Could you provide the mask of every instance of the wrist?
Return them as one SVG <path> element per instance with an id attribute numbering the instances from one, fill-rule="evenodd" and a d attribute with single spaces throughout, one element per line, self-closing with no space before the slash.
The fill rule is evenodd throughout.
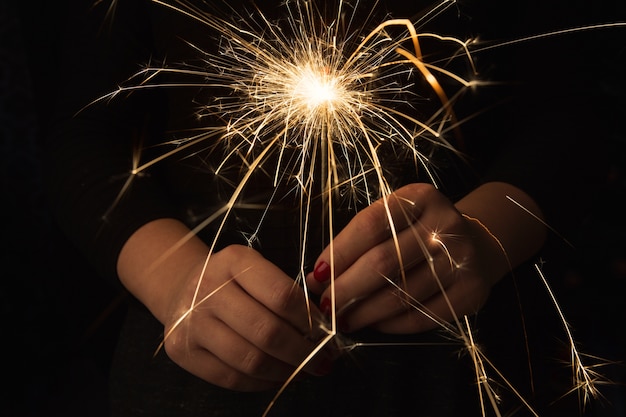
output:
<path id="1" fill-rule="evenodd" d="M 174 219 L 158 219 L 144 225 L 134 232 L 124 245 L 118 257 L 117 269 L 120 280 L 127 290 L 146 306 L 161 323 L 166 323 L 174 307 L 170 304 L 176 301 L 176 295 L 187 278 L 205 262 L 208 251 L 208 247 L 181 222 Z"/>
<path id="2" fill-rule="evenodd" d="M 498 182 L 491 182 L 478 187 L 454 205 L 467 218 L 475 231 L 481 234 L 481 240 L 492 254 L 497 250 L 500 255 L 493 258 L 499 268 L 506 267 L 505 274 L 534 255 L 542 246 L 546 237 L 546 229 L 542 219 L 542 214 L 540 209 L 533 199 L 523 191 L 510 184 Z"/>

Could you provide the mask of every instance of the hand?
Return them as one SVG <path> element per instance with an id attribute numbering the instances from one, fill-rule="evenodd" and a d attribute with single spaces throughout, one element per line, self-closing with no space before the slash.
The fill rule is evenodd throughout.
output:
<path id="1" fill-rule="evenodd" d="M 312 341 L 312 330 L 302 290 L 283 272 L 252 249 L 242 246 L 231 246 L 211 256 L 199 286 L 197 282 L 202 273 L 202 265 L 183 281 L 180 290 L 173 298 L 173 312 L 165 324 L 166 331 L 165 348 L 169 356 L 184 369 L 206 380 L 227 388 L 241 390 L 254 390 L 268 388 L 284 383 L 314 349 L 316 345 Z M 326 365 L 323 355 L 306 368 L 311 373 L 323 373 Z M 195 308 L 180 322 L 181 317 L 189 311 L 197 286 L 198 294 Z"/>
<path id="2" fill-rule="evenodd" d="M 333 268 L 335 292 L 335 306 L 340 330 L 351 331 L 369 326 L 386 333 L 414 333 L 429 330 L 463 315 L 476 312 L 485 302 L 493 284 L 510 269 L 510 264 L 499 240 L 481 223 L 460 213 L 453 203 L 429 184 L 411 184 L 400 189 L 384 200 L 379 200 L 359 213 L 332 241 L 333 255 L 331 260 L 331 246 L 327 247 L 318 258 L 314 272 L 307 275 L 307 283 L 311 291 L 321 295 L 320 309 L 327 314 L 330 307 L 331 263 Z M 472 207 L 466 200 L 462 205 Z"/>
<path id="3" fill-rule="evenodd" d="M 164 348 L 173 361 L 191 373 L 211 383 L 234 390 L 251 391 L 273 388 L 285 382 L 318 345 L 312 339 L 321 335 L 315 334 L 316 320 L 310 322 L 303 292 L 288 276 L 254 250 L 244 246 L 230 246 L 211 255 L 204 269 L 208 248 L 195 237 L 164 257 L 159 256 L 149 271 L 132 267 L 133 251 L 142 249 L 148 253 L 162 254 L 171 247 L 161 242 L 180 243 L 179 232 L 188 233 L 180 224 L 168 219 L 145 226 L 133 235 L 123 250 L 118 268 L 123 281 L 148 307 L 165 326 Z M 319 375 L 329 370 L 329 358 L 321 352 L 304 368 L 306 372 Z M 311 305 L 313 317 L 321 318 L 319 311 Z M 158 234 L 162 240 L 154 239 Z"/>

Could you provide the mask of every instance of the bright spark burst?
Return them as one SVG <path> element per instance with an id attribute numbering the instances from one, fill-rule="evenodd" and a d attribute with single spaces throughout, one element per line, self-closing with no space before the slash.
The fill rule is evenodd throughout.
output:
<path id="1" fill-rule="evenodd" d="M 226 131 L 216 132 L 214 127 L 177 145 L 177 149 L 136 169 L 137 173 L 164 158 L 183 151 L 187 145 L 215 138 L 228 150 L 223 163 L 215 170 L 218 176 L 225 167 L 239 165 L 267 169 L 268 160 L 278 155 L 278 163 L 269 168 L 274 177 L 274 185 L 289 182 L 297 184 L 296 190 L 310 196 L 318 194 L 311 187 L 320 181 L 331 180 L 323 194 L 333 189 L 351 196 L 353 203 L 367 204 L 392 192 L 381 161 L 381 148 L 389 150 L 411 160 L 435 182 L 426 144 L 454 149 L 446 140 L 444 134 L 455 128 L 452 104 L 456 97 L 475 83 L 464 79 L 444 68 L 424 62 L 421 54 L 420 37 L 437 38 L 473 67 L 466 43 L 454 38 L 444 38 L 431 34 L 418 34 L 410 20 L 398 19 L 386 21 L 365 35 L 362 26 L 341 30 L 346 24 L 347 4 L 342 2 L 328 24 L 313 2 L 290 2 L 285 5 L 289 18 L 280 24 L 271 22 L 258 10 L 259 22 L 252 19 L 237 20 L 238 26 L 194 8 L 184 1 L 170 3 L 154 0 L 207 25 L 221 34 L 219 54 L 208 54 L 194 45 L 205 58 L 203 67 L 148 67 L 141 73 L 148 78 L 141 86 L 121 87 L 118 92 L 146 88 L 156 75 L 165 73 L 201 78 L 201 82 L 186 82 L 186 86 L 202 88 L 226 88 L 224 95 L 202 107 L 198 113 L 199 118 L 220 116 Z M 441 76 L 456 85 L 450 99 L 440 83 Z M 425 81 L 431 89 L 420 97 L 415 88 L 415 81 Z M 448 8 L 455 2 L 445 0 L 435 10 Z M 427 101 L 434 110 L 427 114 L 423 110 Z M 315 161 L 321 154 L 323 166 L 315 168 Z M 291 149 L 297 149 L 297 155 L 286 155 Z M 390 28 L 402 34 L 391 36 Z M 440 105 L 432 105 L 433 95 Z"/>

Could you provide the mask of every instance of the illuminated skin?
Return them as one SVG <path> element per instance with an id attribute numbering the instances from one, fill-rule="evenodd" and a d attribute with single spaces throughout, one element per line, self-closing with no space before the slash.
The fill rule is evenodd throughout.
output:
<path id="1" fill-rule="evenodd" d="M 293 291 L 293 280 L 252 250 L 244 247 L 229 247 L 212 255 L 199 291 L 202 298 L 226 282 L 234 280 L 237 285 L 226 285 L 201 304 L 165 341 L 165 348 L 171 358 L 186 370 L 214 384 L 236 390 L 258 390 L 270 388 L 285 380 L 315 346 L 309 335 L 308 315 L 300 291 Z M 425 198 L 415 205 L 414 213 L 421 212 L 420 222 L 428 230 L 437 230 L 446 242 L 451 256 L 462 264 L 451 275 L 444 272 L 449 266 L 448 259 L 435 253 L 436 268 L 457 315 L 475 312 L 484 302 L 492 285 L 509 270 L 499 245 L 483 227 L 461 215 L 459 210 L 480 220 L 503 245 L 513 267 L 539 249 L 544 237 L 544 227 L 505 198 L 505 193 L 532 208 L 534 203 L 523 192 L 507 184 L 491 183 L 479 188 L 453 206 L 445 197 L 428 185 L 416 184 L 404 187 L 398 193 L 409 199 Z M 135 232 L 122 249 L 118 262 L 119 277 L 127 289 L 149 308 L 167 330 L 173 327 L 191 303 L 208 251 L 207 245 L 194 236 L 163 260 L 162 255 L 188 236 L 189 229 L 173 219 L 161 219 L 147 224 Z M 375 255 L 381 244 L 392 244 L 386 239 L 388 227 L 382 204 L 376 203 L 356 217 L 335 239 L 336 297 L 339 310 L 349 299 L 361 299 L 344 317 L 351 329 L 372 325 L 383 331 L 398 333 L 416 332 L 435 327 L 431 321 L 420 319 L 419 314 L 405 314 L 397 295 L 390 294 L 377 271 L 391 271 L 395 265 L 375 266 L 385 258 Z M 417 273 L 423 265 L 418 262 L 407 274 L 408 293 L 420 301 L 438 293 L 428 272 L 422 276 Z M 422 257 L 412 236 L 407 239 L 400 237 L 403 257 L 409 262 Z M 452 319 L 451 312 L 438 296 L 425 303 L 427 307 L 444 319 Z M 329 369 L 326 355 L 319 355 L 306 368 L 320 375 Z M 313 290 L 320 291 L 323 287 L 311 275 L 307 280 Z M 326 250 L 319 260 L 329 259 Z M 359 268 L 364 265 L 369 275 Z"/>

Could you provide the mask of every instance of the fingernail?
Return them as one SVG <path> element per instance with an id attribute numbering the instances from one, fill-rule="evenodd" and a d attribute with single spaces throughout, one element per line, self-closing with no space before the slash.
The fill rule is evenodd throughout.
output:
<path id="1" fill-rule="evenodd" d="M 321 300 L 319 307 L 321 313 L 327 317 L 329 317 L 331 312 L 331 300 L 326 297 Z"/>
<path id="2" fill-rule="evenodd" d="M 331 275 L 331 271 L 330 267 L 326 262 L 322 261 L 320 261 L 315 268 L 314 271 L 313 275 L 315 280 L 319 282 L 325 282 L 329 280 Z"/>

